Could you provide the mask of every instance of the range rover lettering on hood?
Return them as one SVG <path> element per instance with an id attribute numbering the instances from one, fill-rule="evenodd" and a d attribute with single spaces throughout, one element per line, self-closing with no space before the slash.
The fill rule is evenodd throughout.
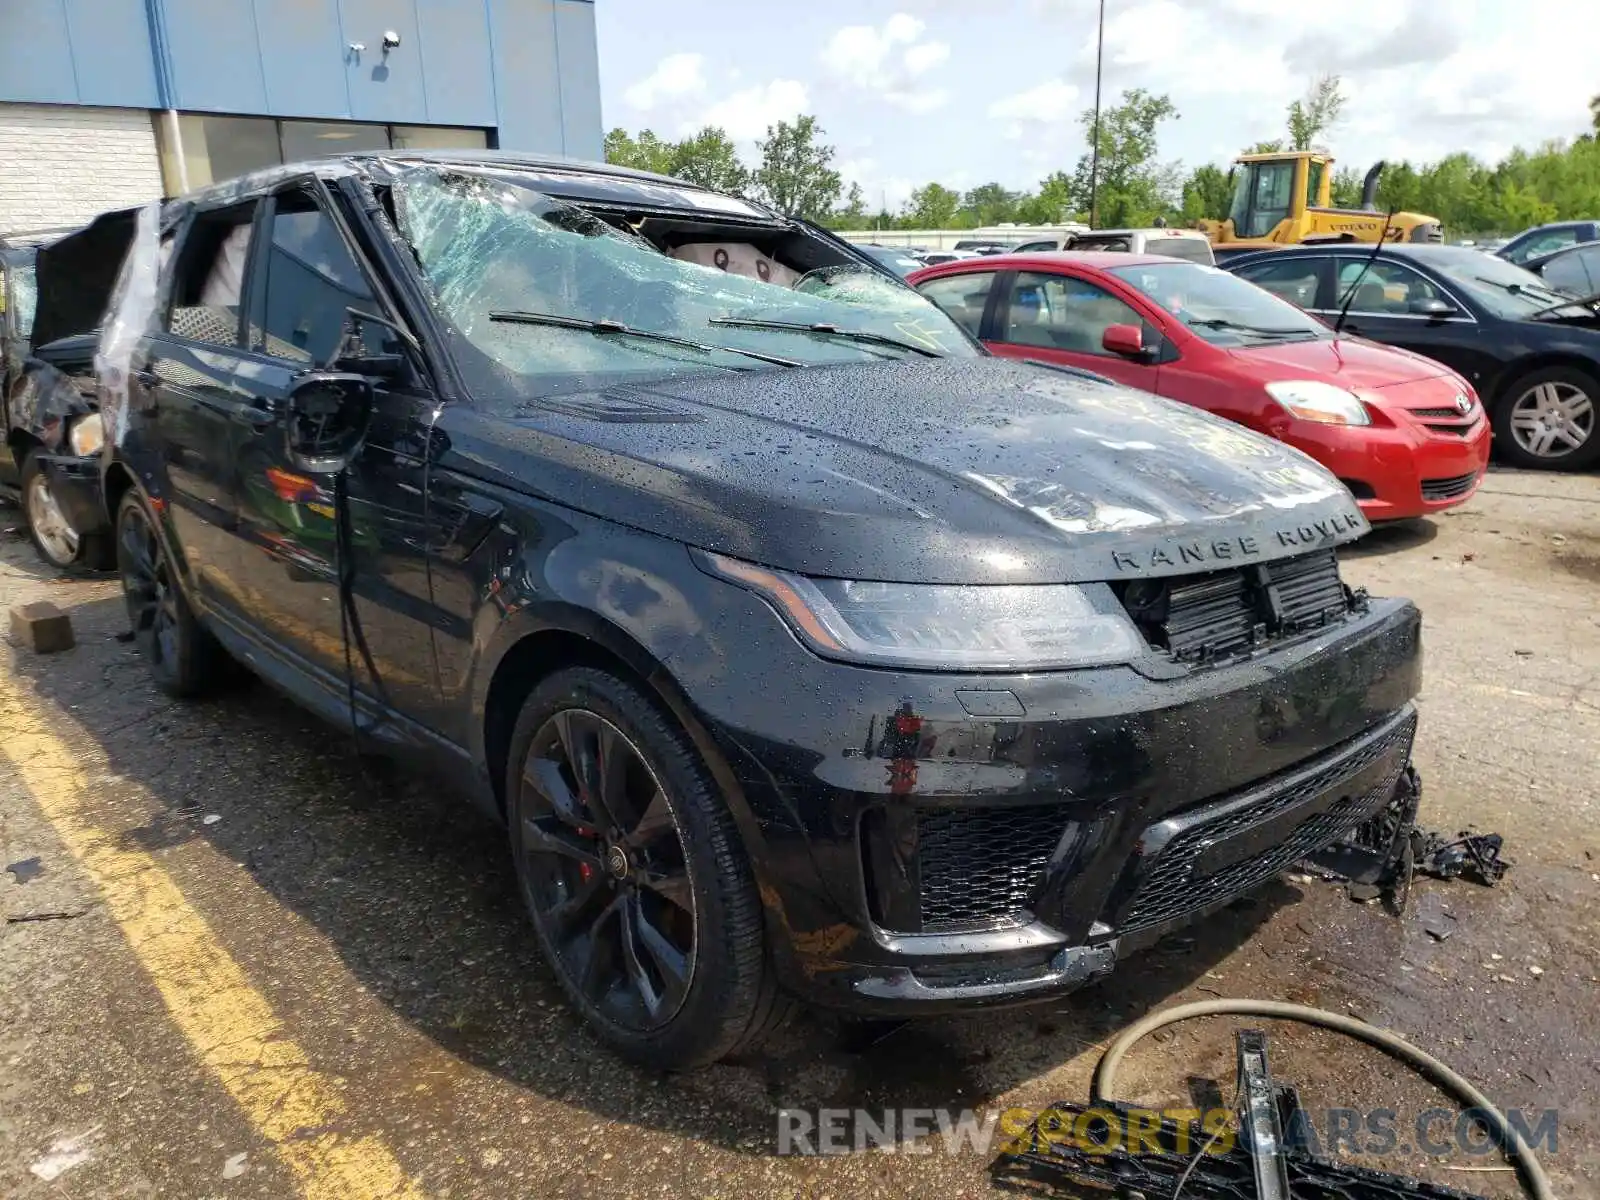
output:
<path id="1" fill-rule="evenodd" d="M 1193 566 L 1201 570 L 1229 566 L 1241 561 L 1262 558 L 1264 550 L 1273 551 L 1285 547 L 1303 551 L 1348 540 L 1348 534 L 1364 532 L 1366 521 L 1356 513 L 1342 513 L 1306 524 L 1272 529 L 1267 536 L 1247 535 L 1206 541 L 1189 539 L 1158 543 L 1134 550 L 1112 550 L 1112 564 L 1119 573 L 1147 574 L 1180 566 Z"/>

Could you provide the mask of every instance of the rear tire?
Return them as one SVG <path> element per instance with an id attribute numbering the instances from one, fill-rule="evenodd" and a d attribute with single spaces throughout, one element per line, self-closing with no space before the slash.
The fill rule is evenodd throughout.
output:
<path id="1" fill-rule="evenodd" d="M 129 489 L 119 503 L 116 525 L 116 557 L 136 646 L 145 657 L 158 689 L 175 697 L 192 697 L 208 692 L 231 677 L 230 660 L 220 645 L 198 622 L 183 593 L 178 574 L 159 535 L 155 519 L 137 490 Z"/>
<path id="2" fill-rule="evenodd" d="M 39 460 L 42 451 L 36 447 L 28 450 L 23 460 L 20 476 L 21 507 L 30 538 L 41 558 L 50 565 L 64 571 L 104 571 L 115 565 L 115 554 L 109 536 L 103 532 L 81 534 L 71 526 L 51 491 L 49 477 L 43 470 Z"/>
<path id="3" fill-rule="evenodd" d="M 1581 470 L 1600 460 L 1600 380 L 1586 372 L 1571 367 L 1559 366 L 1536 369 L 1511 382 L 1502 392 L 1492 414 L 1496 447 L 1508 462 L 1523 468 L 1551 470 Z"/>
<path id="4" fill-rule="evenodd" d="M 634 684 L 606 670 L 578 666 L 559 671 L 538 683 L 523 705 L 510 742 L 505 783 L 508 825 L 519 886 L 546 959 L 573 1007 L 603 1041 L 625 1058 L 656 1069 L 689 1070 L 751 1048 L 776 1028 L 789 1009 L 775 982 L 765 947 L 763 916 L 754 876 L 727 805 L 685 734 Z"/>

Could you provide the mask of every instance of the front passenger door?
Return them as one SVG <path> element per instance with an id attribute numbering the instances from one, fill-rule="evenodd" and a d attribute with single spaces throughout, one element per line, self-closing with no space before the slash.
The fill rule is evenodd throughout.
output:
<path id="1" fill-rule="evenodd" d="M 1154 360 L 1162 342 L 1159 331 L 1131 306 L 1098 284 L 1071 275 L 1019 272 L 1002 283 L 989 348 L 998 355 L 1078 367 L 1152 393 L 1158 391 L 1159 368 Z M 1116 324 L 1140 329 L 1148 355 L 1144 358 L 1130 358 L 1104 348 L 1105 331 Z"/>
<path id="2" fill-rule="evenodd" d="M 437 692 L 431 638 L 425 507 L 426 471 L 436 399 L 394 335 L 377 322 L 350 322 L 349 309 L 385 316 L 369 272 L 354 251 L 335 200 L 308 180 L 273 195 L 262 217 L 262 250 L 256 261 L 247 326 L 249 355 L 256 368 L 253 419 L 242 424 L 236 451 L 240 481 L 238 532 L 250 621 L 266 643 L 286 649 L 342 691 L 348 653 L 360 698 L 436 729 Z M 352 352 L 372 363 L 388 358 L 383 377 L 373 377 L 374 410 L 365 445 L 346 470 L 354 612 L 378 677 L 373 680 L 341 597 L 335 479 L 303 473 L 286 455 L 286 413 L 289 391 L 306 372 L 353 363 Z"/>

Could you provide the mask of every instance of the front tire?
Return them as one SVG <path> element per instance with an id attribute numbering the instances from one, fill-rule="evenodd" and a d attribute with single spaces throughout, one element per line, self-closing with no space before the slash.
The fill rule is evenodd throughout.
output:
<path id="1" fill-rule="evenodd" d="M 1505 389 L 1493 412 L 1495 443 L 1508 462 L 1523 468 L 1578 470 L 1600 461 L 1600 380 L 1582 370 L 1561 366 L 1538 369 L 1515 380 Z"/>
<path id="2" fill-rule="evenodd" d="M 625 1058 L 650 1067 L 675 1071 L 699 1067 L 756 1044 L 787 1010 L 771 976 L 755 882 L 731 815 L 689 740 L 637 686 L 606 670 L 566 668 L 541 681 L 525 701 L 511 740 L 506 779 L 507 814 L 518 881 L 545 956 L 572 1005 L 600 1037 Z"/>
<path id="3" fill-rule="evenodd" d="M 29 449 L 24 458 L 20 474 L 22 509 L 30 538 L 41 558 L 52 566 L 64 571 L 88 570 L 97 571 L 109 569 L 115 563 L 112 548 L 103 532 L 80 534 L 67 519 L 51 489 L 49 476 L 42 469 L 39 449 Z"/>
<path id="4" fill-rule="evenodd" d="M 176 570 L 158 534 L 155 519 L 139 494 L 130 488 L 119 505 L 116 526 L 116 557 L 135 643 L 145 657 L 157 687 L 176 698 L 204 694 L 226 679 L 228 663 L 226 652 L 198 622 L 183 593 Z"/>

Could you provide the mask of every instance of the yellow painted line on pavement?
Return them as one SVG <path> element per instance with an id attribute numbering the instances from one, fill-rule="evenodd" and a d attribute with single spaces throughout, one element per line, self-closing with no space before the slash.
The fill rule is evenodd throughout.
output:
<path id="1" fill-rule="evenodd" d="M 342 1082 L 315 1067 L 265 999 L 157 859 L 96 824 L 94 795 L 78 755 L 50 727 L 62 715 L 18 687 L 14 678 L 0 672 L 0 705 L 6 730 L 0 749 L 71 853 L 91 875 L 138 960 L 155 985 L 171 1018 L 206 1068 L 213 1073 L 294 1176 L 305 1200 L 406 1200 L 424 1195 L 377 1135 L 345 1135 L 330 1128 L 350 1111 Z"/>

